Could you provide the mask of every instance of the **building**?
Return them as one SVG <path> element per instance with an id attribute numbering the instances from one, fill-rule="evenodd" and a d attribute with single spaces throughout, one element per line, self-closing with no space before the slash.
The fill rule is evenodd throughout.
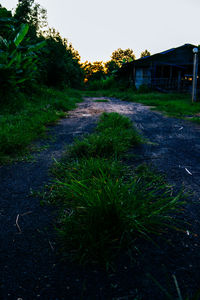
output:
<path id="1" fill-rule="evenodd" d="M 160 53 L 145 57 L 131 62 L 123 65 L 119 71 L 119 77 L 129 80 L 131 84 L 134 84 L 137 89 L 141 86 L 145 85 L 153 89 L 165 92 L 170 91 L 191 92 L 192 88 L 193 66 L 193 62 L 194 56 L 193 49 L 198 46 L 190 44 L 185 44 L 185 45 L 167 50 Z"/>

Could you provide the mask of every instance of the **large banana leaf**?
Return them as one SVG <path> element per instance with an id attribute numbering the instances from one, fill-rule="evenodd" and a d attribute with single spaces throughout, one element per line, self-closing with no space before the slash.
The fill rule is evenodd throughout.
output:
<path id="1" fill-rule="evenodd" d="M 8 48 L 9 45 L 7 40 L 1 36 L 0 37 L 0 44 L 2 44 Z"/>
<path id="2" fill-rule="evenodd" d="M 5 17 L 0 17 L 0 22 L 6 23 L 10 22 L 13 23 L 17 22 L 17 20 L 13 18 Z"/>
<path id="3" fill-rule="evenodd" d="M 41 41 L 43 42 L 40 42 L 34 45 L 29 46 L 28 48 L 28 52 L 33 52 L 38 51 L 38 50 L 46 45 L 46 41 Z"/>
<path id="4" fill-rule="evenodd" d="M 15 46 L 18 47 L 19 45 L 22 41 L 26 35 L 29 29 L 29 25 L 27 24 L 22 24 L 19 32 L 15 38 L 14 41 Z"/>
<path id="5" fill-rule="evenodd" d="M 9 62 L 6 67 L 9 68 L 10 68 L 15 61 L 17 56 L 17 55 L 13 57 Z"/>
<path id="6" fill-rule="evenodd" d="M 3 63 L 1 62 L 5 63 L 6 62 L 8 57 L 8 53 L 4 51 L 0 51 L 0 62 Z"/>

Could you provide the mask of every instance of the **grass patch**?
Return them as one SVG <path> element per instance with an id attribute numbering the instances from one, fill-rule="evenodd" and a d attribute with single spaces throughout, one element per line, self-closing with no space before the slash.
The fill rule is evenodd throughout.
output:
<path id="1" fill-rule="evenodd" d="M 94 100 L 94 102 L 108 102 L 110 101 L 105 99 L 103 100 L 104 99 L 100 99 L 98 100 Z"/>
<path id="2" fill-rule="evenodd" d="M 139 142 L 138 133 L 134 143 L 132 136 L 128 143 L 126 137 L 128 131 L 132 130 L 132 125 L 129 119 L 116 113 L 111 113 L 102 115 L 94 134 L 89 135 L 80 142 L 76 140 L 69 150 L 70 156 L 68 153 L 60 162 L 56 162 L 53 171 L 55 178 L 46 195 L 46 200 L 57 205 L 60 212 L 57 227 L 58 232 L 61 242 L 61 247 L 65 257 L 69 257 L 78 261 L 82 264 L 96 262 L 101 262 L 104 266 L 109 266 L 115 256 L 122 250 L 132 249 L 134 238 L 138 237 L 149 238 L 153 233 L 161 234 L 172 223 L 173 219 L 172 214 L 179 209 L 182 197 L 182 192 L 175 196 L 172 191 L 172 187 L 167 184 L 162 176 L 158 175 L 146 166 L 141 166 L 133 171 L 129 167 L 125 166 L 117 159 L 121 153 L 128 149 L 129 145 L 134 145 Z M 99 149 L 103 140 L 97 142 L 99 136 L 109 135 L 109 139 L 105 139 L 103 148 Z M 115 135 L 118 136 L 121 130 L 125 133 L 113 144 L 110 152 L 110 146 L 115 140 Z M 118 146 L 119 143 L 126 146 Z"/>
<path id="3" fill-rule="evenodd" d="M 45 125 L 55 123 L 60 118 L 65 116 L 67 111 L 75 108 L 75 103 L 81 101 L 80 93 L 72 90 L 67 90 L 62 92 L 52 89 L 40 88 L 28 99 L 23 94 L 22 97 L 21 106 L 18 106 L 16 102 L 3 107 L 1 116 L 0 117 L 0 163 L 15 157 L 27 153 L 27 148 L 30 143 L 37 138 L 45 135 L 46 129 Z"/>
<path id="4" fill-rule="evenodd" d="M 200 113 L 200 103 L 198 102 L 192 104 L 191 100 L 191 96 L 186 94 L 165 94 L 156 92 L 146 93 L 142 93 L 136 92 L 131 89 L 127 89 L 126 91 L 120 91 L 116 90 L 102 90 L 92 92 L 90 91 L 85 93 L 85 95 L 92 96 L 99 96 L 114 97 L 126 101 L 142 103 L 146 105 L 152 106 L 156 107 L 152 109 L 154 109 L 164 112 L 171 116 L 183 118 L 189 116 L 194 116 Z M 198 120 L 197 117 L 194 121 Z"/>
<path id="5" fill-rule="evenodd" d="M 74 144 L 70 147 L 68 152 L 70 157 L 79 158 L 102 157 L 106 158 L 113 157 L 117 157 L 126 151 L 127 151 L 130 146 L 140 143 L 142 140 L 141 138 L 129 119 L 116 113 L 104 113 L 101 117 L 95 133 L 86 136 L 82 139 L 75 139 Z"/>

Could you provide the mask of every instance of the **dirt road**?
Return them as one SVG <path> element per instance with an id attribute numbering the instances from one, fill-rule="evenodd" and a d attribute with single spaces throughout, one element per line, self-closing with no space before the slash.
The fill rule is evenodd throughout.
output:
<path id="1" fill-rule="evenodd" d="M 144 275 L 150 273 L 166 289 L 172 293 L 176 293 L 172 278 L 172 274 L 176 275 L 184 294 L 191 293 L 197 289 L 200 276 L 200 243 L 198 235 L 200 231 L 199 223 L 200 208 L 199 204 L 200 186 L 200 127 L 191 123 L 173 118 L 169 118 L 140 104 L 111 99 L 107 102 L 95 102 L 98 98 L 88 98 L 64 119 L 55 126 L 49 128 L 49 134 L 54 137 L 46 149 L 33 155 L 35 159 L 31 162 L 20 162 L 0 167 L 0 238 L 1 242 L 0 255 L 0 299 L 53 299 L 135 299 L 136 295 L 143 295 L 141 299 L 165 299 L 164 294 L 154 282 Z M 169 182 L 175 184 L 178 189 L 183 183 L 187 189 L 193 191 L 194 195 L 190 197 L 185 214 L 189 223 L 187 233 L 178 233 L 172 237 L 172 244 L 163 243 L 160 249 L 144 244 L 144 249 L 141 260 L 133 267 L 127 264 L 126 259 L 121 260 L 116 270 L 107 274 L 102 270 L 86 269 L 70 264 L 63 264 L 57 255 L 56 235 L 53 228 L 55 213 L 52 208 L 41 206 L 38 198 L 30 195 L 30 190 L 40 190 L 50 179 L 49 169 L 53 162 L 53 158 L 60 159 L 66 145 L 72 143 L 74 137 L 93 130 L 100 114 L 105 111 L 122 113 L 135 122 L 138 129 L 149 142 L 132 151 L 138 154 L 129 163 L 142 162 L 153 163 L 158 169 L 166 174 Z M 39 140 L 38 145 L 42 146 L 47 142 Z"/>

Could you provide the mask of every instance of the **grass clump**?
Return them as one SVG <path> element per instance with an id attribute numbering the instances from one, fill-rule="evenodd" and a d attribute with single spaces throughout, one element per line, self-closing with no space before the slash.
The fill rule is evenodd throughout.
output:
<path id="1" fill-rule="evenodd" d="M 65 156 L 61 162 L 56 162 L 53 171 L 55 179 L 49 190 L 48 197 L 49 202 L 58 205 L 60 212 L 57 228 L 61 242 L 61 247 L 65 256 L 77 260 L 82 263 L 100 262 L 107 266 L 111 263 L 113 258 L 122 250 L 131 250 L 134 244 L 135 237 L 150 237 L 153 233 L 161 234 L 173 220 L 173 214 L 180 207 L 182 196 L 182 192 L 175 196 L 172 192 L 172 187 L 168 185 L 163 177 L 150 170 L 147 166 L 141 166 L 133 171 L 129 167 L 125 166 L 118 160 L 116 156 L 110 155 L 110 151 L 106 151 L 106 147 L 110 148 L 109 140 L 105 141 L 104 151 L 99 152 L 98 147 L 93 145 L 96 143 L 96 136 L 107 134 L 114 139 L 118 126 L 121 129 L 117 131 L 118 135 L 120 131 L 132 130 L 132 125 L 129 119 L 112 112 L 111 114 L 103 114 L 97 126 L 95 133 L 83 140 L 88 146 L 89 155 L 87 154 L 86 149 L 75 141 L 75 143 L 70 149 L 71 156 Z M 125 140 L 126 150 L 131 144 L 126 142 L 126 133 L 119 138 Z M 84 148 L 84 155 L 81 154 Z M 91 152 L 91 148 L 96 150 Z"/>
<path id="2" fill-rule="evenodd" d="M 165 182 L 163 177 L 156 175 L 146 167 L 138 169 L 129 178 L 125 176 L 120 176 L 118 163 L 111 166 L 108 160 L 104 166 L 104 172 L 101 168 L 97 171 L 96 166 L 92 177 L 90 172 L 84 170 L 78 171 L 78 176 L 76 177 L 74 172 L 64 180 L 57 181 L 54 187 L 59 188 L 56 192 L 56 203 L 62 206 L 58 229 L 64 253 L 67 257 L 77 260 L 81 263 L 98 262 L 108 265 L 117 254 L 123 249 L 132 249 L 134 238 L 139 237 L 146 238 L 154 233 L 161 234 L 172 221 L 171 213 L 177 210 L 180 205 L 180 201 L 182 197 L 181 193 L 175 196 L 172 193 L 171 187 Z M 100 161 L 93 159 L 92 164 L 97 166 Z M 91 165 L 91 161 L 85 160 L 84 165 Z M 82 160 L 78 167 L 84 162 Z"/>
<path id="3" fill-rule="evenodd" d="M 85 185 L 91 186 L 92 182 L 91 179 L 100 177 L 117 179 L 117 178 L 125 176 L 125 167 L 118 161 L 110 159 L 96 158 L 83 158 L 81 159 L 76 159 L 76 160 L 56 162 L 52 170 L 52 172 L 56 179 L 54 185 L 53 183 L 51 191 L 48 195 L 48 201 L 52 203 L 60 205 L 66 203 L 66 201 L 70 201 L 74 196 L 74 192 L 70 188 L 66 189 L 66 185 L 73 185 L 74 181 L 80 182 Z"/>
<path id="4" fill-rule="evenodd" d="M 136 130 L 133 126 L 130 120 L 123 116 L 116 113 L 104 113 L 101 117 L 95 133 L 91 134 L 87 136 L 83 139 L 76 139 L 73 145 L 69 149 L 69 155 L 72 157 L 77 157 L 81 158 L 86 157 L 102 157 L 106 158 L 113 157 L 117 157 L 124 152 L 127 151 L 130 146 L 137 144 L 141 142 L 141 138 Z"/>
<path id="5" fill-rule="evenodd" d="M 94 102 L 109 102 L 109 100 L 105 99 L 97 99 L 99 100 L 94 100 Z"/>
<path id="6" fill-rule="evenodd" d="M 113 130 L 117 128 L 119 128 L 122 130 L 127 129 L 131 129 L 133 128 L 133 124 L 131 121 L 131 120 L 124 116 L 114 112 L 112 113 L 103 113 L 100 118 L 100 121 L 97 126 L 97 131 L 100 132 L 107 130 Z"/>

